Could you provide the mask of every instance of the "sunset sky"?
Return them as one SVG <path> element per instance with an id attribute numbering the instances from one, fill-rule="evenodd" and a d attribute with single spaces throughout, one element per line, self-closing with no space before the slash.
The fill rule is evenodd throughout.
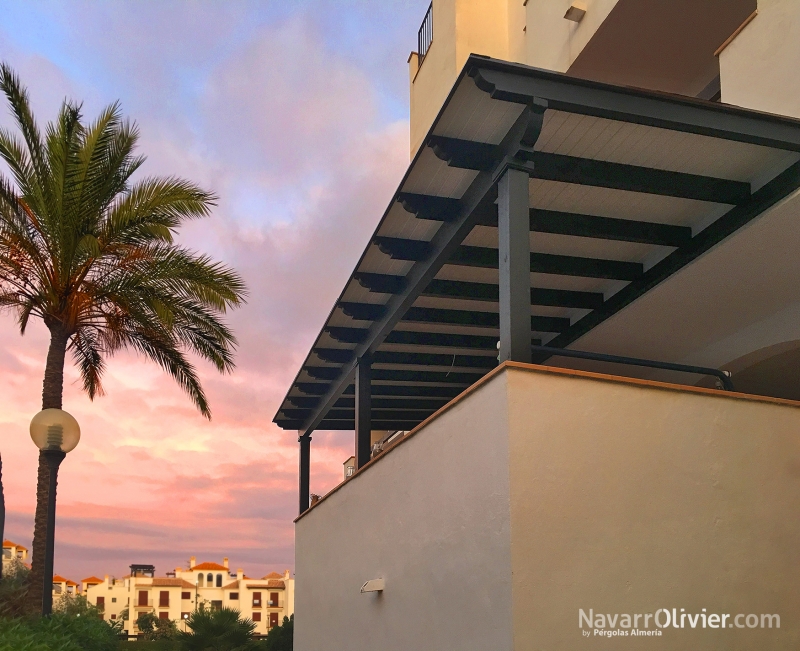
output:
<path id="1" fill-rule="evenodd" d="M 212 217 L 183 230 L 179 241 L 234 266 L 245 277 L 250 293 L 248 305 L 228 316 L 240 341 L 235 373 L 221 377 L 208 365 L 199 365 L 214 417 L 206 422 L 174 382 L 157 367 L 132 354 L 111 359 L 105 382 L 106 396 L 92 402 L 81 393 L 74 367 L 66 368 L 64 406 L 82 425 L 82 442 L 64 461 L 59 476 L 55 571 L 77 581 L 90 575 L 124 575 L 130 563 L 153 563 L 161 575 L 195 557 L 219 562 L 224 555 L 252 576 L 293 567 L 293 519 L 297 509 L 297 433 L 279 431 L 271 422 L 285 392 L 364 247 L 408 164 L 408 85 L 406 61 L 429 0 L 390 1 L 134 2 L 4 2 L 0 27 L 0 59 L 11 64 L 28 87 L 39 123 L 53 119 L 64 96 L 84 101 L 84 115 L 91 120 L 104 105 L 120 99 L 124 113 L 141 126 L 140 152 L 148 156 L 142 175 L 181 175 L 219 194 L 220 202 Z M 11 314 L 0 314 L 0 443 L 7 510 L 6 538 L 31 547 L 37 452 L 27 432 L 30 419 L 41 407 L 42 376 L 48 341 L 46 328 L 38 322 L 21 338 Z M 312 442 L 311 491 L 324 494 L 341 479 L 342 462 L 352 453 L 352 432 L 317 433 Z M 0 127 L 12 125 L 3 100 Z"/>

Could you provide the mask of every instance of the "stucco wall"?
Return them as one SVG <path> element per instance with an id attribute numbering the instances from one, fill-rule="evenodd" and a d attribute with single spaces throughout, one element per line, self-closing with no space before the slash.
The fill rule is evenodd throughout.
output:
<path id="1" fill-rule="evenodd" d="M 579 24 L 563 18 L 572 0 L 528 0 L 526 7 L 527 56 L 525 63 L 532 66 L 562 72 L 566 72 L 584 48 L 619 0 L 585 0 L 576 4 L 586 7 L 586 14 Z"/>
<path id="2" fill-rule="evenodd" d="M 320 651 L 330 649 L 398 651 L 413 649 L 504 651 L 512 649 L 508 461 L 505 376 L 498 376 L 362 471 L 307 512 L 296 524 L 295 650 Z M 359 594 L 361 584 L 372 578 L 385 578 L 384 594 Z"/>
<path id="3" fill-rule="evenodd" d="M 796 0 L 758 0 L 758 15 L 719 55 L 721 88 L 721 98 L 723 102 L 764 111 L 800 118 L 800 78 L 797 73 L 797 66 L 800 59 L 800 3 Z"/>
<path id="4" fill-rule="evenodd" d="M 781 629 L 666 630 L 661 637 L 625 641 L 624 648 L 673 649 L 796 649 L 800 640 L 800 568 L 797 563 L 800 529 L 800 407 L 630 384 L 512 369 L 508 374 L 509 396 L 511 516 L 515 649 L 623 648 L 623 644 L 602 637 L 583 638 L 579 625 L 579 608 L 605 613 L 652 613 L 659 608 L 685 608 L 687 613 L 780 614 Z"/>

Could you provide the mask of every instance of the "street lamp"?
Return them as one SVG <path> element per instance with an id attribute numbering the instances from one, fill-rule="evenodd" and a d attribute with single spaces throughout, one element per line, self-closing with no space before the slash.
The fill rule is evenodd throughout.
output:
<path id="1" fill-rule="evenodd" d="M 42 603 L 42 616 L 49 616 L 52 611 L 52 591 L 54 548 L 55 514 L 57 475 L 59 466 L 66 454 L 76 447 L 80 439 L 80 428 L 74 417 L 61 409 L 44 409 L 34 416 L 30 424 L 30 434 L 33 441 L 41 451 L 49 467 L 49 483 L 46 538 Z"/>

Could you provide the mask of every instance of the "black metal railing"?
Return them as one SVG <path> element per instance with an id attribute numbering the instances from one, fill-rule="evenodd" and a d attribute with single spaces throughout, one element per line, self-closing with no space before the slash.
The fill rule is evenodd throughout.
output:
<path id="1" fill-rule="evenodd" d="M 551 347 L 538 345 L 531 346 L 534 355 L 538 354 L 542 361 L 552 356 L 558 356 L 621 364 L 646 367 L 716 377 L 724 389 L 728 391 L 733 391 L 734 387 L 729 373 L 718 369 L 635 358 Z"/>
<path id="2" fill-rule="evenodd" d="M 431 2 L 426 13 L 418 32 L 418 48 L 419 64 L 421 64 L 424 59 L 433 40 L 433 15 L 432 13 L 433 3 Z"/>

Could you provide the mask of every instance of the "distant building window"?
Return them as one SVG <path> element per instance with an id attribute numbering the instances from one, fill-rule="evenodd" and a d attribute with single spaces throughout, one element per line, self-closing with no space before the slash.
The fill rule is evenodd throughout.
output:
<path id="1" fill-rule="evenodd" d="M 213 585 L 213 575 L 210 573 L 208 573 L 206 577 L 206 579 L 208 587 L 212 587 Z"/>
<path id="2" fill-rule="evenodd" d="M 148 592 L 146 591 L 139 591 L 138 596 L 138 606 L 147 606 L 148 604 Z"/>
<path id="3" fill-rule="evenodd" d="M 199 587 L 203 587 L 204 585 L 204 578 L 203 574 L 199 574 L 198 576 L 198 580 L 197 584 Z"/>
<path id="4" fill-rule="evenodd" d="M 190 614 L 189 612 L 182 612 L 181 615 L 181 619 L 185 620 L 189 618 Z"/>
<path id="5" fill-rule="evenodd" d="M 110 619 L 115 620 L 117 616 L 116 614 L 111 614 L 110 617 Z"/>
<path id="6" fill-rule="evenodd" d="M 62 586 L 59 584 L 53 584 L 53 590 L 56 594 L 60 594 L 62 591 Z"/>
<path id="7" fill-rule="evenodd" d="M 169 613 L 166 611 L 163 611 L 159 612 L 159 619 L 169 619 Z"/>
<path id="8" fill-rule="evenodd" d="M 221 610 L 222 606 L 222 601 L 220 600 L 212 600 L 211 602 L 211 606 L 212 610 Z"/>
<path id="9" fill-rule="evenodd" d="M 239 598 L 239 593 L 237 592 L 231 592 L 229 598 L 232 600 L 238 600 Z"/>
<path id="10" fill-rule="evenodd" d="M 222 587 L 222 574 L 217 574 L 216 577 L 216 587 Z"/>
<path id="11" fill-rule="evenodd" d="M 186 591 L 185 591 L 181 593 L 181 599 L 184 600 L 188 600 L 192 597 L 191 596 L 190 592 Z"/>
<path id="12" fill-rule="evenodd" d="M 253 606 L 256 607 L 261 607 L 261 592 L 254 592 L 253 595 Z"/>
<path id="13" fill-rule="evenodd" d="M 115 603 L 117 602 L 117 598 L 116 597 L 112 597 L 111 601 L 113 602 L 111 603 Z"/>
<path id="14" fill-rule="evenodd" d="M 277 592 L 271 592 L 270 595 L 269 601 L 269 605 L 272 607 L 278 607 L 279 603 L 279 597 Z"/>
<path id="15" fill-rule="evenodd" d="M 278 618 L 279 614 L 276 612 L 272 612 L 274 613 L 270 613 L 270 619 L 269 624 L 270 628 L 274 627 L 278 625 Z"/>
<path id="16" fill-rule="evenodd" d="M 3 557 L 6 558 L 11 558 L 12 556 L 12 550 L 9 548 L 4 548 L 3 551 Z"/>
<path id="17" fill-rule="evenodd" d="M 16 554 L 17 558 L 22 559 L 24 556 L 24 551 L 22 550 L 17 550 Z"/>
<path id="18" fill-rule="evenodd" d="M 255 622 L 260 622 L 261 620 L 261 612 L 254 612 L 252 615 L 252 621 Z"/>
<path id="19" fill-rule="evenodd" d="M 160 591 L 159 600 L 159 607 L 169 607 L 169 591 Z"/>
<path id="20" fill-rule="evenodd" d="M 105 602 L 105 598 L 101 596 L 99 596 L 98 598 L 97 596 L 96 604 L 97 608 L 101 610 L 101 612 L 104 608 Z"/>

